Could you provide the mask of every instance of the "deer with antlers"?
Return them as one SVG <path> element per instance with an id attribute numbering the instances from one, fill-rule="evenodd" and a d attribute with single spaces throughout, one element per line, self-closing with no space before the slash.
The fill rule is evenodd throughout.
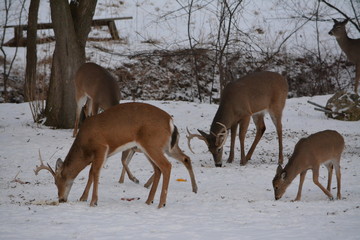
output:
<path id="1" fill-rule="evenodd" d="M 75 94 L 77 106 L 76 112 L 76 116 L 73 133 L 73 137 L 75 137 L 77 133 L 81 114 L 84 105 L 86 118 L 87 117 L 94 115 L 98 113 L 99 109 L 105 110 L 115 105 L 119 104 L 121 96 L 119 87 L 115 79 L 107 70 L 100 66 L 92 62 L 88 62 L 83 64 L 77 71 L 74 79 L 75 85 L 76 94 Z"/>
<path id="2" fill-rule="evenodd" d="M 179 134 L 171 116 L 164 111 L 154 106 L 143 103 L 123 103 L 115 106 L 99 114 L 86 119 L 82 125 L 64 161 L 60 159 L 57 160 L 55 171 L 48 165 L 41 164 L 35 171 L 36 174 L 42 169 L 46 169 L 53 175 L 58 191 L 59 202 L 66 202 L 71 188 L 74 181 L 77 176 L 86 166 L 91 164 L 88 181 L 81 197 L 79 201 L 87 201 L 89 190 L 93 183 L 92 199 L 89 206 L 96 206 L 98 201 L 98 184 L 100 175 L 100 171 L 106 159 L 118 152 L 137 147 L 147 156 L 154 169 L 154 179 L 146 204 L 152 204 L 161 175 L 163 175 L 163 182 L 158 208 L 165 207 L 171 170 L 171 164 L 165 156 L 164 153 L 174 157 L 183 162 L 192 173 L 191 159 L 183 153 L 178 146 Z"/>
<path id="3" fill-rule="evenodd" d="M 303 184 L 307 170 L 312 169 L 313 175 L 313 182 L 332 200 L 331 188 L 332 174 L 333 168 L 335 168 L 337 183 L 337 199 L 341 199 L 341 183 L 340 160 L 344 147 L 344 138 L 336 131 L 330 130 L 326 130 L 310 135 L 309 137 L 300 139 L 298 143 L 295 146 L 294 151 L 287 164 L 283 169 L 281 165 L 278 166 L 273 182 L 274 194 L 276 200 L 280 199 L 283 195 L 288 187 L 296 176 L 300 173 L 300 182 L 297 195 L 294 201 L 298 201 L 301 200 L 301 193 Z M 318 180 L 320 166 L 322 163 L 328 168 L 328 182 L 326 190 Z"/>
<path id="4" fill-rule="evenodd" d="M 253 73 L 241 78 L 237 81 L 231 82 L 224 88 L 220 104 L 210 127 L 210 135 L 198 129 L 200 134 L 191 134 L 188 129 L 188 143 L 189 147 L 192 152 L 190 144 L 191 139 L 195 137 L 204 140 L 213 156 L 216 167 L 222 167 L 222 159 L 223 147 L 227 138 L 228 133 L 228 129 L 231 129 L 231 137 L 230 154 L 228 159 L 228 163 L 233 162 L 234 156 L 234 149 L 237 127 L 240 125 L 239 137 L 241 150 L 241 159 L 240 164 L 245 165 L 251 157 L 257 144 L 265 131 L 264 114 L 268 111 L 272 120 L 276 127 L 278 137 L 279 151 L 279 163 L 283 163 L 282 142 L 282 113 L 288 93 L 288 85 L 286 79 L 278 73 L 265 71 Z M 253 144 L 245 157 L 244 143 L 246 132 L 248 128 L 251 116 L 256 126 L 256 135 Z"/>
<path id="5" fill-rule="evenodd" d="M 349 19 L 343 20 L 345 21 L 340 22 L 334 19 L 333 18 L 334 23 L 333 27 L 329 32 L 330 35 L 335 36 L 337 42 L 342 50 L 346 55 L 349 61 L 355 64 L 356 72 L 355 76 L 354 89 L 355 93 L 358 93 L 358 87 L 360 79 L 360 38 L 358 39 L 353 39 L 348 37 L 347 35 L 346 28 L 346 24 L 348 23 Z"/>

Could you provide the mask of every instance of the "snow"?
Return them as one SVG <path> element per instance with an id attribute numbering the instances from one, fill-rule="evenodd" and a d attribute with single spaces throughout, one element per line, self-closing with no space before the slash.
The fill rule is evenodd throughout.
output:
<path id="1" fill-rule="evenodd" d="M 360 122 L 344 122 L 327 118 L 322 112 L 314 111 L 308 100 L 324 105 L 330 95 L 288 99 L 283 116 L 283 136 L 285 163 L 299 139 L 321 130 L 334 129 L 344 136 L 346 145 L 341 162 L 342 178 L 342 200 L 330 201 L 312 181 L 311 172 L 306 175 L 301 202 L 290 202 L 296 195 L 299 178 L 297 176 L 281 200 L 275 201 L 272 186 L 272 181 L 277 167 L 278 145 L 274 126 L 267 115 L 266 120 L 267 129 L 248 164 L 244 166 L 239 165 L 239 141 L 236 142 L 235 162 L 231 164 L 225 163 L 229 153 L 229 138 L 225 146 L 222 168 L 215 168 L 213 160 L 204 143 L 196 139 L 191 142 L 195 155 L 187 148 L 186 127 L 193 133 L 198 129 L 208 131 L 217 108 L 216 104 L 181 102 L 145 101 L 166 111 L 172 115 L 181 135 L 180 146 L 191 158 L 198 186 L 198 194 L 191 192 L 190 178 L 184 166 L 171 158 L 172 170 L 166 208 L 157 209 L 160 187 L 152 205 L 145 205 L 149 190 L 142 186 L 152 174 L 152 168 L 143 154 L 136 154 L 130 164 L 133 174 L 141 181 L 138 185 L 126 179 L 124 184 L 117 183 L 121 172 L 120 154 L 110 157 L 101 172 L 98 207 L 89 207 L 89 203 L 78 201 L 86 184 L 89 168 L 84 169 L 75 180 L 67 203 L 57 204 L 57 191 L 51 175 L 43 170 L 36 177 L 33 170 L 39 163 L 38 151 L 41 150 L 42 158 L 53 167 L 59 157 L 64 159 L 73 141 L 72 130 L 53 129 L 33 123 L 29 104 L 0 104 L 0 239 L 182 239 L 311 239 L 357 239 L 360 234 L 360 186 L 359 182 L 360 166 Z M 126 43 L 88 42 L 87 53 L 89 58 L 105 67 L 115 67 L 125 61 L 123 55 L 156 49 L 173 49 L 188 47 L 187 36 L 187 17 L 185 11 L 173 11 L 180 9 L 179 2 L 186 5 L 187 1 L 151 1 L 147 0 L 127 1 L 122 5 L 113 0 L 101 0 L 98 4 L 94 18 L 133 16 L 134 20 L 116 21 L 121 36 Z M 265 49 L 276 49 L 283 39 L 295 28 L 304 23 L 304 19 L 295 22 L 291 17 L 297 10 L 308 14 L 310 1 L 295 1 L 298 8 L 292 10 L 290 2 L 287 9 L 277 1 L 263 1 L 247 1 L 240 23 L 243 31 L 249 34 L 258 45 Z M 193 37 L 203 45 L 215 27 L 216 18 L 212 12 L 217 6 L 211 4 L 194 12 Z M 286 52 L 302 52 L 304 41 L 309 48 L 315 40 L 315 22 L 308 22 L 288 43 Z M 332 22 L 319 22 L 321 46 L 327 47 L 327 51 L 341 52 L 334 38 L 328 37 Z M 39 59 L 50 58 L 54 47 L 53 43 L 38 46 Z M 39 22 L 49 22 L 48 1 L 41 1 Z M 25 66 L 25 48 L 19 48 L 15 69 L 21 72 Z M 249 148 L 255 135 L 255 127 L 251 122 L 245 144 Z M 342 17 L 324 9 L 321 16 L 325 20 Z M 320 181 L 326 186 L 327 174 L 326 168 L 321 168 Z M 157 40 L 161 45 L 142 44 L 143 40 Z M 5 48 L 9 57 L 14 55 L 15 48 Z M 18 15 L 14 14 L 10 24 L 17 24 Z M 7 41 L 14 36 L 10 28 L 6 35 Z M 91 34 L 102 36 L 101 31 L 92 30 Z M 336 182 L 334 176 L 332 193 L 336 193 Z M 123 201 L 122 198 L 141 198 L 133 201 Z M 255 34 L 258 28 L 264 30 L 266 34 Z M 188 182 L 175 181 L 180 178 Z M 45 35 L 52 35 L 50 30 Z"/>
<path id="2" fill-rule="evenodd" d="M 239 166 L 239 143 L 237 139 L 235 161 L 231 164 L 225 163 L 229 150 L 229 138 L 225 146 L 224 167 L 217 169 L 204 143 L 196 139 L 191 142 L 195 155 L 187 148 L 186 127 L 193 133 L 197 128 L 207 131 L 217 108 L 215 104 L 179 102 L 145 101 L 166 111 L 172 115 L 181 135 L 180 146 L 191 158 L 198 186 L 198 194 L 192 193 L 189 175 L 183 165 L 170 158 L 172 170 L 166 208 L 156 209 L 159 199 L 160 187 L 152 205 L 145 204 L 149 190 L 142 186 L 151 175 L 152 169 L 143 154 L 135 154 L 129 168 L 140 181 L 138 185 L 126 178 L 124 184 L 117 183 L 121 170 L 120 154 L 110 157 L 101 172 L 98 207 L 90 207 L 88 203 L 78 201 L 86 184 L 89 167 L 84 169 L 75 180 L 67 203 L 57 204 L 57 191 L 51 175 L 43 170 L 36 177 L 33 170 L 39 163 L 38 153 L 40 149 L 43 160 L 54 167 L 57 157 L 64 159 L 73 141 L 71 129 L 67 130 L 52 129 L 33 123 L 28 104 L 0 104 L 0 239 L 7 239 L 240 239 L 273 239 L 278 238 L 305 239 L 357 239 L 360 233 L 360 187 L 359 183 L 360 129 L 360 122 L 345 122 L 329 119 L 322 112 L 314 111 L 308 100 L 324 105 L 330 96 L 319 96 L 288 99 L 284 110 L 283 128 L 285 164 L 292 152 L 294 146 L 299 139 L 312 133 L 326 129 L 335 129 L 344 136 L 346 146 L 341 160 L 342 180 L 342 200 L 330 201 L 312 181 L 311 172 L 307 174 L 303 188 L 302 200 L 298 202 L 290 202 L 296 195 L 299 178 L 297 177 L 289 187 L 281 200 L 274 201 L 272 182 L 277 166 L 278 147 L 275 129 L 269 117 L 266 117 L 267 130 L 259 143 L 251 160 L 246 166 Z M 248 149 L 255 134 L 255 127 L 251 122 L 245 144 Z M 320 172 L 320 181 L 326 186 L 327 170 L 323 167 Z M 333 177 L 332 193 L 336 193 L 336 181 Z M 120 198 L 141 198 L 138 200 L 124 201 Z M 187 182 L 176 181 L 177 178 L 187 179 Z M 18 183 L 13 181 L 17 174 Z"/>

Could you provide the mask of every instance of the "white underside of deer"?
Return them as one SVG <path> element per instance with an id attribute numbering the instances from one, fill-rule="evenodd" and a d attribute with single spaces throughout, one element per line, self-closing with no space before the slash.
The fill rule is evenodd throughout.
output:
<path id="1" fill-rule="evenodd" d="M 160 199 L 159 208 L 165 206 L 171 170 L 171 165 L 163 153 L 167 153 L 171 156 L 175 156 L 182 161 L 193 175 L 190 158 L 183 153 L 178 146 L 178 141 L 179 135 L 177 129 L 174 125 L 171 116 L 162 110 L 149 104 L 141 103 L 123 103 L 115 106 L 99 114 L 86 119 L 82 125 L 69 152 L 64 161 L 58 160 L 54 171 L 49 167 L 43 165 L 37 168 L 36 172 L 42 169 L 47 169 L 53 174 L 58 191 L 59 202 L 66 202 L 73 182 L 76 177 L 86 166 L 91 164 L 88 181 L 80 200 L 86 202 L 91 185 L 94 184 L 90 206 L 97 206 L 98 198 L 98 187 L 100 172 L 106 159 L 120 151 L 126 150 L 135 146 L 141 150 L 148 158 L 154 169 L 154 174 L 153 183 L 146 204 L 152 204 L 161 175 L 163 175 L 163 181 Z"/>

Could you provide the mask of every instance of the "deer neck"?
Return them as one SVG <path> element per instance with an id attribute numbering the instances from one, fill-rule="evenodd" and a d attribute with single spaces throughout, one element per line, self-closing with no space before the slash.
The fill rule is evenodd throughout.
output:
<path id="1" fill-rule="evenodd" d="M 77 176 L 90 162 L 86 161 L 85 160 L 84 155 L 82 150 L 75 140 L 75 141 L 70 150 L 67 156 L 64 161 L 64 166 L 62 172 L 62 176 L 67 179 L 70 180 L 74 180 Z"/>
<path id="2" fill-rule="evenodd" d="M 289 159 L 289 160 L 288 164 L 284 167 L 284 171 L 285 171 L 287 175 L 286 180 L 290 183 L 295 179 L 297 175 L 301 173 L 301 172 L 305 170 L 305 169 L 302 168 L 301 163 L 300 164 L 296 163 L 299 161 L 295 161 L 293 160 L 297 158 L 293 156 Z"/>
<path id="3" fill-rule="evenodd" d="M 222 130 L 222 127 L 217 123 L 221 123 L 224 124 L 227 128 L 228 129 L 232 126 L 233 122 L 234 116 L 227 106 L 221 105 L 220 105 L 216 113 L 212 123 L 211 126 L 210 131 L 216 134 L 217 133 Z"/>
<path id="4" fill-rule="evenodd" d="M 340 47 L 345 53 L 347 55 L 349 55 L 350 54 L 349 47 L 351 39 L 348 37 L 346 32 L 345 29 L 342 33 L 337 36 L 336 35 L 336 39 Z"/>

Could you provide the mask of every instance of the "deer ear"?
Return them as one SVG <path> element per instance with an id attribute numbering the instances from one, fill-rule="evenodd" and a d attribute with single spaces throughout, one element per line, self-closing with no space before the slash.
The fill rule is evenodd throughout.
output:
<path id="1" fill-rule="evenodd" d="M 344 20 L 343 23 L 343 24 L 347 24 L 349 20 L 349 18 L 348 18 Z"/>
<path id="2" fill-rule="evenodd" d="M 56 163 L 55 172 L 60 172 L 62 170 L 63 166 L 63 162 L 59 157 Z"/>
<path id="3" fill-rule="evenodd" d="M 336 24 L 339 22 L 337 20 L 333 18 L 332 21 L 333 19 L 335 25 Z"/>

